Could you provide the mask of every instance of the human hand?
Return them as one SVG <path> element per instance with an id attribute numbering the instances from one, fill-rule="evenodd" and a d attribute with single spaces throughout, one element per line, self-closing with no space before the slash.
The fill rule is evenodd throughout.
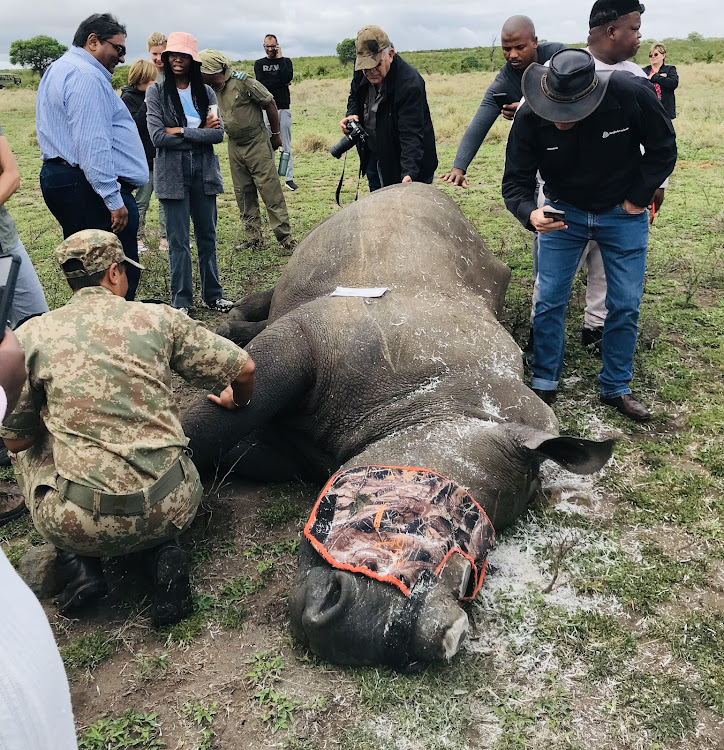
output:
<path id="1" fill-rule="evenodd" d="M 111 216 L 111 232 L 118 234 L 127 226 L 128 220 L 128 210 L 124 204 L 123 206 L 110 212 Z"/>
<path id="2" fill-rule="evenodd" d="M 220 129 L 221 125 L 221 121 L 219 117 L 209 113 L 206 118 L 205 127 L 212 129 Z"/>
<path id="3" fill-rule="evenodd" d="M 659 73 L 660 77 L 667 77 L 667 74 L 665 73 Z"/>
<path id="4" fill-rule="evenodd" d="M 342 131 L 344 135 L 348 134 L 346 125 L 348 121 L 353 120 L 359 123 L 359 117 L 356 115 L 345 116 L 342 120 L 341 119 L 339 124 Z"/>
<path id="5" fill-rule="evenodd" d="M 465 173 L 462 169 L 453 167 L 449 173 L 439 175 L 439 178 L 455 186 L 466 189 L 468 188 L 468 184 L 466 180 Z"/>
<path id="6" fill-rule="evenodd" d="M 171 135 L 182 135 L 183 131 L 183 127 L 165 127 L 165 130 L 166 134 Z"/>
<path id="7" fill-rule="evenodd" d="M 549 206 L 543 206 L 545 207 L 538 208 L 531 212 L 529 219 L 530 224 L 540 233 L 547 233 L 560 230 L 567 229 L 568 227 L 566 223 L 562 221 L 545 217 L 544 212 L 546 208 L 552 208 Z"/>
<path id="8" fill-rule="evenodd" d="M 631 215 L 638 215 L 643 213 L 646 209 L 646 207 L 637 206 L 632 203 L 626 199 L 622 202 L 622 207 L 625 212 Z"/>
<path id="9" fill-rule="evenodd" d="M 281 147 L 282 147 L 282 140 L 280 134 L 273 134 L 271 137 L 271 144 L 273 151 Z"/>
<path id="10" fill-rule="evenodd" d="M 217 396 L 213 394 L 208 394 L 207 398 L 214 403 L 228 410 L 234 410 L 241 408 L 234 401 L 234 393 L 231 385 L 229 385 Z"/>
<path id="11" fill-rule="evenodd" d="M 501 114 L 503 118 L 511 121 L 514 119 L 515 113 L 521 102 L 515 102 L 513 103 L 503 105 L 501 110 Z"/>

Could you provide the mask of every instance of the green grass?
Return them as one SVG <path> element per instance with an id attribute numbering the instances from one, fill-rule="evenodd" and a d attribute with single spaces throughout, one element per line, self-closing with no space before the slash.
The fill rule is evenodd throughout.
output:
<path id="1" fill-rule="evenodd" d="M 128 709 L 120 718 L 102 718 L 95 722 L 78 736 L 78 750 L 126 750 L 132 748 L 140 750 L 159 750 L 167 746 L 161 735 L 161 727 L 155 713 L 147 714 Z"/>
<path id="2" fill-rule="evenodd" d="M 81 637 L 60 648 L 60 653 L 67 671 L 72 676 L 82 672 L 91 672 L 102 663 L 111 657 L 115 650 L 115 639 L 102 631 L 97 631 Z"/>

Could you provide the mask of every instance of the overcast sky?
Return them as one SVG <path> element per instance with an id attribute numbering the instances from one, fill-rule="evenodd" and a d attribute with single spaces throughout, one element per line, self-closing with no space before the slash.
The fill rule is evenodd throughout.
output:
<path id="1" fill-rule="evenodd" d="M 535 23 L 539 39 L 572 43 L 586 40 L 591 2 L 576 0 L 519 0 L 515 2 L 461 0 L 359 0 L 254 0 L 175 0 L 132 0 L 105 2 L 89 0 L 3 0 L 0 27 L 0 68 L 7 67 L 10 42 L 17 39 L 27 39 L 39 34 L 52 36 L 68 46 L 80 21 L 94 12 L 112 12 L 128 27 L 126 63 L 147 55 L 145 41 L 150 32 L 187 31 L 197 36 L 200 46 L 220 49 L 233 59 L 254 59 L 262 56 L 262 40 L 266 33 L 276 33 L 285 56 L 333 55 L 338 41 L 354 36 L 360 27 L 373 22 L 383 28 L 399 51 L 460 47 L 489 46 L 507 17 L 513 14 L 529 15 Z M 721 0 L 651 0 L 641 20 L 644 39 L 685 37 L 693 30 L 706 36 L 724 37 L 724 11 Z"/>

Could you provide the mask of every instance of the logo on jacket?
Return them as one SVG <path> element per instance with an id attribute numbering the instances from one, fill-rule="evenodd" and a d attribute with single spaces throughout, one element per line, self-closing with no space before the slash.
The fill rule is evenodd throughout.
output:
<path id="1" fill-rule="evenodd" d="M 612 135 L 623 133 L 628 131 L 629 127 L 613 131 L 604 131 L 601 137 L 605 139 Z"/>

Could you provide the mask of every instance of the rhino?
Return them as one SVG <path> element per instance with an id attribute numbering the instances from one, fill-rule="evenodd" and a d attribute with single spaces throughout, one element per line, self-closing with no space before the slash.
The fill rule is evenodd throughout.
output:
<path id="1" fill-rule="evenodd" d="M 189 408 L 183 421 L 195 462 L 202 473 L 216 467 L 261 481 L 287 481 L 294 478 L 329 483 L 330 475 L 379 472 L 379 467 L 416 467 L 430 472 L 414 479 L 425 490 L 430 476 L 444 478 L 485 523 L 500 532 L 522 515 L 540 487 L 539 468 L 548 459 L 579 475 L 597 472 L 611 456 L 613 443 L 559 435 L 558 421 L 551 409 L 524 384 L 521 350 L 498 320 L 511 272 L 495 257 L 452 199 L 432 186 L 415 183 L 391 186 L 375 192 L 324 220 L 299 243 L 274 289 L 246 297 L 234 306 L 220 332 L 247 348 L 256 363 L 256 390 L 248 407 L 230 413 L 203 398 Z M 295 635 L 319 657 L 338 664 L 365 665 L 385 664 L 400 667 L 453 658 L 470 627 L 464 599 L 473 576 L 478 587 L 485 569 L 468 554 L 450 554 L 435 571 L 424 570 L 409 589 L 335 563 L 309 534 L 311 516 L 300 547 L 297 573 L 289 598 L 290 625 Z M 399 514 L 415 519 L 415 493 Z M 374 570 L 376 561 L 364 550 L 366 565 Z M 364 289 L 373 287 L 387 289 L 379 297 Z"/>

